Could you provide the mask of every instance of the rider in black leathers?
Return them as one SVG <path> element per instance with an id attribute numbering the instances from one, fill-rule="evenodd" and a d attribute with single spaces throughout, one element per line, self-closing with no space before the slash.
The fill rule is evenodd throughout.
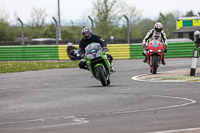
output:
<path id="1" fill-rule="evenodd" d="M 79 49 L 75 47 L 74 47 L 72 43 L 70 41 L 68 44 L 67 50 L 66 50 L 69 58 L 71 59 L 69 60 L 80 60 L 81 59 L 79 55 L 78 57 L 79 54 L 75 52 Z"/>
<path id="2" fill-rule="evenodd" d="M 93 34 L 90 28 L 88 27 L 84 27 L 82 30 L 82 35 L 83 37 L 79 43 L 80 53 L 81 57 L 83 58 L 85 53 L 85 49 L 89 44 L 94 43 L 99 43 L 103 49 L 103 50 L 107 52 L 108 51 L 107 46 L 107 44 L 105 40 L 99 36 Z M 85 59 L 81 59 L 79 63 L 79 68 L 82 69 L 88 69 L 86 65 L 86 63 Z M 111 65 L 113 58 L 110 54 L 109 54 L 107 54 L 108 59 Z M 111 71 L 112 71 L 115 69 L 111 67 Z"/>

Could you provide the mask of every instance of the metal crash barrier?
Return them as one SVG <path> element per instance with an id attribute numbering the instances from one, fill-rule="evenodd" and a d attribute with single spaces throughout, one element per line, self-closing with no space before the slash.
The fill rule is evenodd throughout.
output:
<path id="1" fill-rule="evenodd" d="M 0 46 L 0 61 L 6 61 L 25 60 L 68 60 L 69 58 L 66 51 L 67 47 L 67 45 L 30 45 L 26 46 Z M 145 58 L 142 54 L 143 51 L 142 44 L 108 44 L 108 49 L 109 49 L 108 53 L 112 55 L 114 59 L 132 59 Z M 169 43 L 168 46 L 168 51 L 165 56 L 167 58 L 193 57 L 193 50 L 195 49 L 195 45 L 194 42 L 182 42 L 180 43 Z M 74 45 L 74 46 L 78 48 L 78 45 Z"/>

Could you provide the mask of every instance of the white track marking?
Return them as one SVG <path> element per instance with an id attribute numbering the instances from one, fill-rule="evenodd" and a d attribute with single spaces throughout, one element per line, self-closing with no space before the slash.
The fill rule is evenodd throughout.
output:
<path id="1" fill-rule="evenodd" d="M 150 75 L 148 74 L 141 74 L 143 75 L 139 75 L 132 77 L 132 80 L 140 81 L 151 82 L 187 82 L 183 80 L 147 80 L 139 79 L 139 77 L 146 75 Z M 161 72 L 160 71 L 160 73 L 161 73 Z"/>
<path id="2" fill-rule="evenodd" d="M 57 116 L 59 117 L 55 117 L 45 118 L 37 119 L 22 121 L 14 122 L 0 123 L 0 125 L 16 124 L 24 123 L 39 122 L 41 121 L 42 122 L 49 120 L 53 120 L 66 119 L 72 119 L 74 123 L 75 122 L 83 122 L 81 121 L 86 119 L 84 118 L 80 118 L 73 116 L 66 116 L 68 117 L 64 116 Z"/>
<path id="3" fill-rule="evenodd" d="M 150 73 L 146 74 L 137 75 L 133 77 L 132 76 L 132 80 L 140 81 L 153 82 L 187 82 L 184 80 L 158 80 L 160 81 L 154 80 L 156 81 L 152 80 L 143 80 L 138 78 L 145 75 L 151 75 L 149 74 Z M 184 68 L 186 69 L 180 69 L 172 70 L 169 72 L 174 71 L 181 70 L 185 70 L 189 68 Z M 166 71 L 160 71 L 162 72 L 157 72 L 159 73 L 168 72 Z"/>
<path id="4" fill-rule="evenodd" d="M 181 107 L 197 103 L 196 101 L 191 99 L 179 97 L 167 96 L 156 95 L 152 95 L 152 96 L 159 97 L 167 98 L 176 99 L 187 101 L 189 101 L 189 102 L 182 104 L 167 106 L 160 107 L 156 108 L 146 109 L 140 110 L 130 111 L 132 110 L 128 111 L 121 111 L 108 113 L 96 114 L 94 115 L 103 115 L 116 114 L 120 114 L 135 113 L 144 112 L 158 110 L 169 109 L 174 108 Z"/>
<path id="5" fill-rule="evenodd" d="M 196 128 L 194 128 L 182 129 L 172 130 L 162 131 L 150 132 L 146 132 L 149 133 L 169 133 L 182 132 L 191 131 L 200 130 L 200 127 Z"/>
<path id="6" fill-rule="evenodd" d="M 32 122 L 43 121 L 48 120 L 59 119 L 64 117 L 65 118 L 70 118 L 74 116 L 65 117 L 63 116 L 59 116 L 57 117 L 44 118 L 38 119 L 29 120 L 14 122 L 10 122 L 0 123 L 0 125 L 16 124 L 25 123 Z"/>
<path id="7" fill-rule="evenodd" d="M 9 88 L 7 88 L 0 88 L 0 90 L 5 90 Z"/>
<path id="8" fill-rule="evenodd" d="M 70 118 L 71 119 L 74 121 L 71 123 L 56 124 L 53 125 L 39 126 L 36 127 L 24 128 L 20 130 L 29 130 L 38 129 L 53 128 L 67 126 L 78 125 L 88 123 L 90 122 L 84 118 L 75 117 L 71 117 L 73 118 Z M 70 117 L 65 117 L 65 119 L 67 119 Z"/>
<path id="9" fill-rule="evenodd" d="M 0 125 L 16 124 L 27 123 L 44 121 L 53 120 L 70 119 L 73 121 L 70 123 L 65 123 L 52 125 L 48 125 L 35 127 L 26 128 L 18 129 L 21 130 L 28 130 L 35 129 L 52 128 L 64 126 L 80 125 L 81 124 L 89 123 L 90 121 L 82 117 L 90 116 L 109 115 L 123 114 L 134 113 L 145 112 L 150 111 L 161 110 L 174 108 L 181 107 L 197 103 L 196 101 L 191 99 L 179 97 L 168 96 L 156 95 L 152 95 L 150 96 L 165 98 L 175 99 L 187 101 L 186 103 L 181 104 L 177 104 L 169 106 L 165 106 L 156 108 L 145 109 L 141 110 L 133 110 L 123 111 L 109 112 L 105 113 L 91 114 L 85 114 L 74 116 L 62 116 L 46 118 L 37 119 L 22 121 L 14 122 L 0 123 Z"/>

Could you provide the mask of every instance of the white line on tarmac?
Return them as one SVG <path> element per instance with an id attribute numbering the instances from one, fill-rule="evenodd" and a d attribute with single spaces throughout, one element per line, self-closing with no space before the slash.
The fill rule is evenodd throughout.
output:
<path id="1" fill-rule="evenodd" d="M 167 96 L 156 95 L 152 95 L 152 96 L 159 97 L 167 98 L 176 99 L 182 100 L 189 101 L 189 102 L 182 104 L 167 106 L 160 107 L 156 108 L 146 109 L 141 110 L 129 111 L 123 111 L 108 113 L 103 113 L 107 115 L 110 114 L 123 114 L 132 113 L 136 113 L 150 111 L 161 110 L 165 109 L 169 109 L 174 108 L 181 107 L 197 103 L 195 100 L 186 98 L 179 97 Z M 98 115 L 103 115 L 101 114 L 95 114 Z"/>
<path id="2" fill-rule="evenodd" d="M 78 125 L 88 123 L 91 121 L 85 119 L 85 118 L 73 116 L 66 116 L 68 117 L 63 116 L 59 116 L 57 117 L 44 118 L 38 119 L 23 121 L 13 122 L 1 123 L 0 124 L 1 125 L 16 124 L 26 123 L 37 122 L 41 121 L 42 122 L 50 120 L 56 120 L 54 121 L 62 119 L 69 119 L 73 121 L 71 123 L 67 123 L 57 124 L 51 125 L 39 126 L 35 127 L 23 128 L 17 130 L 26 130 L 39 129 L 52 128 L 66 126 Z"/>
<path id="3" fill-rule="evenodd" d="M 18 124 L 22 123 L 35 122 L 42 121 L 51 120 L 55 120 L 63 118 L 67 119 L 68 118 L 72 118 L 75 116 L 67 116 L 69 117 L 63 116 L 60 116 L 56 117 L 45 118 L 37 119 L 29 120 L 14 122 L 10 122 L 0 123 L 0 125 L 4 125 L 13 124 Z"/>
<path id="4" fill-rule="evenodd" d="M 142 75 L 137 75 L 133 77 L 132 76 L 132 80 L 140 81 L 153 82 L 187 82 L 184 80 L 154 80 L 156 81 L 152 80 L 143 80 L 138 77 L 140 77 L 146 75 L 151 75 L 149 74 L 140 74 Z M 180 69 L 172 70 L 169 72 L 180 70 L 185 70 L 189 68 L 184 68 L 186 69 Z M 157 72 L 159 73 L 168 72 L 166 71 L 160 71 L 162 72 Z"/>
<path id="5" fill-rule="evenodd" d="M 91 122 L 89 121 L 84 118 L 72 117 L 74 118 L 70 118 L 74 121 L 72 123 L 68 123 L 58 124 L 51 125 L 41 126 L 36 127 L 24 128 L 20 130 L 26 130 L 39 129 L 52 128 L 66 126 L 78 125 L 83 124 Z M 66 116 L 65 118 L 67 118 Z"/>
<path id="6" fill-rule="evenodd" d="M 200 130 L 200 127 L 196 128 L 194 128 L 182 129 L 172 130 L 162 131 L 150 132 L 146 132 L 149 133 L 169 133 L 182 132 L 193 131 Z"/>
<path id="7" fill-rule="evenodd" d="M 191 99 L 179 97 L 167 96 L 157 95 L 153 95 L 151 96 L 165 98 L 176 99 L 180 100 L 189 101 L 183 104 L 178 104 L 169 106 L 165 106 L 156 108 L 146 109 L 140 110 L 136 110 L 130 111 L 132 110 L 126 111 L 108 112 L 107 113 L 89 114 L 78 115 L 78 117 L 76 116 L 66 116 L 68 117 L 62 116 L 46 118 L 37 119 L 22 121 L 14 122 L 0 123 L 0 125 L 17 124 L 26 123 L 35 122 L 51 120 L 68 119 L 70 119 L 74 122 L 70 123 L 65 123 L 53 125 L 49 125 L 34 127 L 19 129 L 22 130 L 40 129 L 47 128 L 51 128 L 65 126 L 78 125 L 88 123 L 91 121 L 87 120 L 84 118 L 83 117 L 94 115 L 94 116 L 103 115 L 111 115 L 122 114 L 135 113 L 151 111 L 159 110 L 168 109 L 174 108 L 181 107 L 197 103 L 196 101 Z"/>
<path id="8" fill-rule="evenodd" d="M 5 90 L 9 88 L 7 88 L 0 88 L 0 90 Z"/>

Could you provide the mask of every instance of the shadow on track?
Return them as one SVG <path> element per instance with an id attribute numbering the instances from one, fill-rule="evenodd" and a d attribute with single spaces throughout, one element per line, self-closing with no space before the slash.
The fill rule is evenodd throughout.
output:
<path id="1" fill-rule="evenodd" d="M 121 87 L 125 85 L 112 85 L 106 86 L 96 85 L 94 86 L 85 86 L 83 87 L 90 88 L 95 88 L 93 87 L 97 88 L 95 87 L 104 88 L 117 87 Z"/>

